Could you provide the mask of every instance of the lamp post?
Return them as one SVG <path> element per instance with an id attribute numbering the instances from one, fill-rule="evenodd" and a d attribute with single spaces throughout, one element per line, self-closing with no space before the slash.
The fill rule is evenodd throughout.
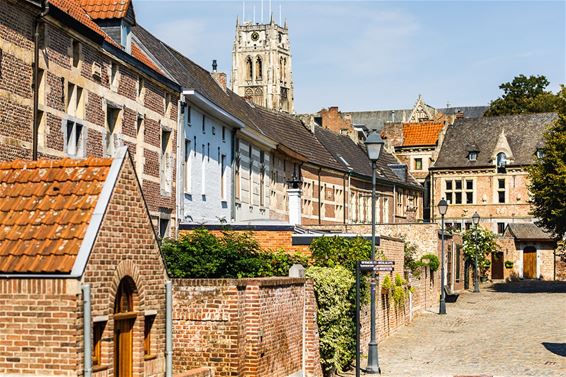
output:
<path id="1" fill-rule="evenodd" d="M 372 165 L 372 225 L 371 248 L 371 261 L 375 261 L 375 233 L 376 215 L 375 210 L 376 192 L 376 163 L 380 155 L 384 142 L 377 131 L 375 131 L 370 134 L 365 142 L 367 153 Z M 378 358 L 378 351 L 376 335 L 375 289 L 375 271 L 373 271 L 370 287 L 370 340 L 368 346 L 368 361 L 366 371 L 369 374 L 375 374 L 380 373 Z"/>
<path id="2" fill-rule="evenodd" d="M 448 203 L 443 197 L 439 202 L 437 206 L 441 217 L 441 292 L 439 310 L 439 314 L 446 314 L 445 293 L 444 287 L 445 285 L 444 279 L 445 275 L 445 267 L 444 255 L 445 245 L 444 222 L 444 217 L 446 213 L 448 208 Z"/>
<path id="3" fill-rule="evenodd" d="M 477 233 L 479 221 L 480 221 L 480 217 L 478 213 L 477 214 L 477 210 L 472 217 L 472 221 L 474 225 L 475 231 L 474 240 L 475 238 L 475 246 L 476 250 L 474 260 L 474 293 L 479 293 L 480 291 L 479 287 L 478 258 L 478 251 L 479 253 L 478 246 Z"/>

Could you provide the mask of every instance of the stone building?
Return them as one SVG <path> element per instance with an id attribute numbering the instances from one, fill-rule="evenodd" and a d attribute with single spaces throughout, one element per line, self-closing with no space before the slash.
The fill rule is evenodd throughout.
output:
<path id="1" fill-rule="evenodd" d="M 131 1 L 116 2 L 104 1 L 104 11 L 89 0 L 16 1 L 0 0 L 0 110 L 0 159 L 7 160 L 22 158 L 30 159 L 75 158 L 113 156 L 120 146 L 128 146 L 133 157 L 154 224 L 163 236 L 175 227 L 175 150 L 178 110 L 179 86 L 151 61 L 130 30 L 136 21 Z"/>
<path id="2" fill-rule="evenodd" d="M 232 80 L 231 85 L 232 91 L 252 102 L 256 105 L 279 111 L 294 113 L 294 96 L 292 72 L 292 61 L 287 24 L 280 26 L 272 18 L 269 24 L 253 23 L 245 20 L 242 25 L 237 21 L 235 38 L 232 55 Z"/>
<path id="3" fill-rule="evenodd" d="M 444 197 L 449 203 L 448 211 L 445 217 L 446 224 L 456 230 L 470 228 L 472 215 L 477 211 L 481 218 L 480 224 L 491 231 L 502 234 L 508 224 L 519 223 L 532 223 L 534 219 L 530 213 L 527 166 L 533 163 L 540 156 L 544 130 L 556 119 L 556 114 L 542 113 L 457 120 L 447 131 L 436 162 L 430 169 L 432 186 L 431 191 L 432 202 L 436 203 Z M 437 208 L 433 205 L 432 220 L 438 222 L 440 218 Z"/>
<path id="4" fill-rule="evenodd" d="M 0 167 L 0 375 L 64 375 L 121 376 L 163 376 L 166 369 L 166 290 L 167 275 L 150 217 L 138 182 L 134 164 L 124 146 L 116 151 L 114 159 L 96 158 L 3 162 Z"/>

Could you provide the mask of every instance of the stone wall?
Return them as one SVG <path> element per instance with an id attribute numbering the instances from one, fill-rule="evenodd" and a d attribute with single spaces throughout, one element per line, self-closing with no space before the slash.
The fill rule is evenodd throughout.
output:
<path id="1" fill-rule="evenodd" d="M 316 322 L 316 308 L 313 286 L 304 279 L 280 278 L 264 278 L 260 279 L 174 279 L 174 310 L 173 314 L 174 336 L 174 372 L 179 373 L 200 367 L 212 367 L 215 371 L 215 376 L 254 376 L 285 377 L 304 370 L 305 376 L 321 376 L 318 352 L 318 336 Z"/>

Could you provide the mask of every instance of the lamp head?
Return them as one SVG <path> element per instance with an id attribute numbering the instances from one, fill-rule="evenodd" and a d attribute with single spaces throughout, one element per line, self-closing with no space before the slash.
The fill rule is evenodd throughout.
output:
<path id="1" fill-rule="evenodd" d="M 384 142 L 380 136 L 378 131 L 373 131 L 368 137 L 365 142 L 366 148 L 367 148 L 368 158 L 373 162 L 378 161 Z"/>
<path id="2" fill-rule="evenodd" d="M 480 216 L 477 212 L 477 210 L 472 217 L 472 220 L 473 224 L 477 226 L 479 224 L 480 220 Z"/>
<path id="3" fill-rule="evenodd" d="M 446 200 L 443 197 L 439 202 L 437 206 L 440 214 L 443 216 L 446 214 L 448 208 L 448 204 Z"/>

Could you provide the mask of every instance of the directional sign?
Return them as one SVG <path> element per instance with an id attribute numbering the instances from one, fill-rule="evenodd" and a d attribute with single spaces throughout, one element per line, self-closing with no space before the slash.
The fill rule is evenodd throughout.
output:
<path id="1" fill-rule="evenodd" d="M 393 271 L 393 267 L 392 266 L 396 263 L 393 261 L 389 261 L 378 260 L 374 261 L 361 261 L 359 262 L 361 271 Z M 389 268 L 386 270 L 380 270 L 376 269 L 379 267 L 384 267 Z"/>
<path id="2" fill-rule="evenodd" d="M 378 272 L 390 272 L 394 270 L 394 267 L 390 266 L 377 266 L 373 268 L 373 271 Z"/>

